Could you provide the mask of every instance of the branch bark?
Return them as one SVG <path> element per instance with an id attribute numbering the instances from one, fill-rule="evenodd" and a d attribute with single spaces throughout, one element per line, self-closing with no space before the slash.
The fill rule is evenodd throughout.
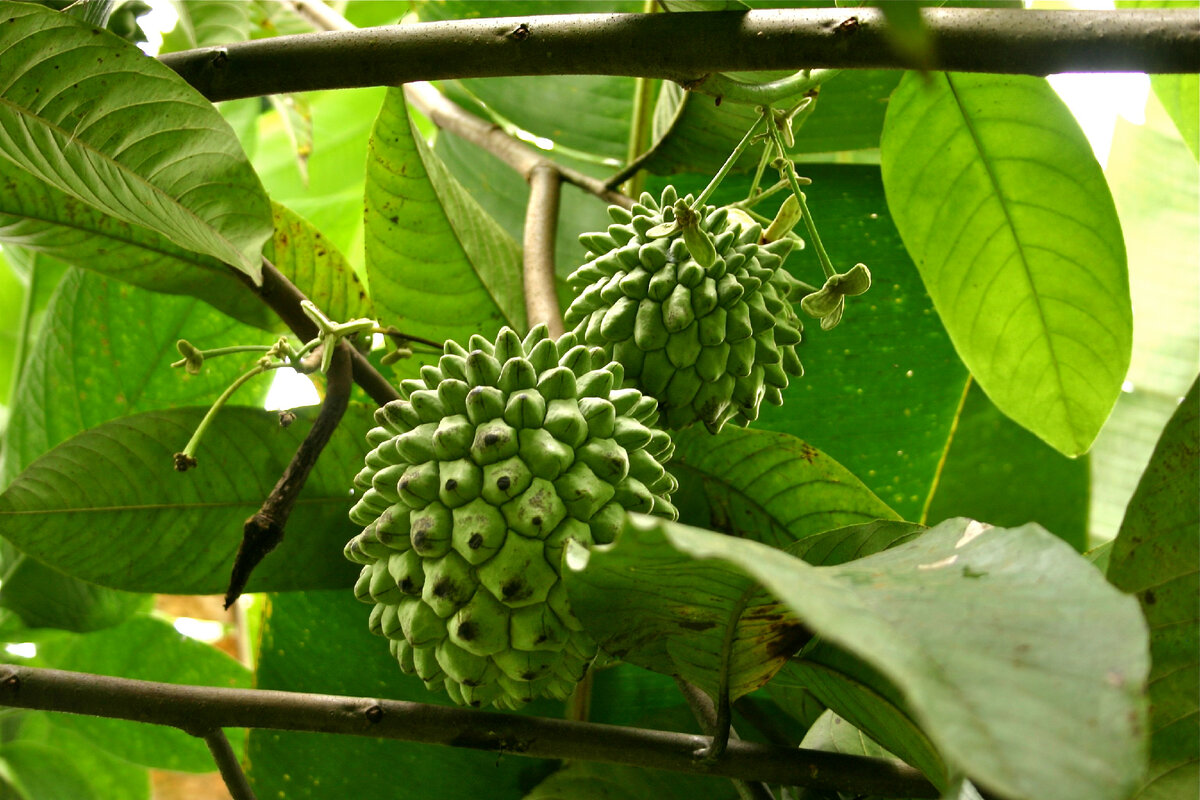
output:
<path id="1" fill-rule="evenodd" d="M 526 213 L 523 243 L 523 270 L 525 303 L 529 327 L 542 323 L 546 324 L 551 337 L 557 339 L 565 330 L 558 299 L 555 275 L 555 245 L 559 209 L 561 174 L 550 165 L 539 165 L 529 174 L 530 194 Z"/>
<path id="2" fill-rule="evenodd" d="M 908 65 L 890 49 L 881 12 L 876 9 L 801 9 L 673 14 L 584 14 L 434 22 L 278 37 L 167 54 L 160 59 L 213 101 L 286 92 L 398 84 L 416 81 L 521 75 L 606 74 L 661 78 L 692 85 L 714 72 L 816 68 L 903 68 Z M 1072 71 L 1140 71 L 1154 73 L 1200 73 L 1200 16 L 1192 9 L 1141 9 L 1110 11 L 1061 11 L 956 8 L 926 10 L 924 16 L 936 47 L 935 70 L 1040 75 Z"/>
<path id="3" fill-rule="evenodd" d="M 705 736 L 486 712 L 410 702 L 283 692 L 175 685 L 13 665 L 0 665 L 0 705 L 116 718 L 170 726 L 204 738 L 214 729 L 239 727 L 346 734 L 470 748 L 538 758 L 587 760 L 884 797 L 935 798 L 939 793 L 915 769 L 893 762 L 733 740 L 719 762 L 707 766 L 693 757 L 709 740 Z"/>

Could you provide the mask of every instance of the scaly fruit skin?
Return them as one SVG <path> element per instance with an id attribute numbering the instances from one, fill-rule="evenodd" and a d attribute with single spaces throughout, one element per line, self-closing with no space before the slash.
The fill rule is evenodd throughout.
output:
<path id="1" fill-rule="evenodd" d="M 589 233 L 579 237 L 589 252 L 584 264 L 567 277 L 576 298 L 564 315 L 566 325 L 586 344 L 602 347 L 624 366 L 626 384 L 659 399 L 664 428 L 679 429 L 700 420 L 714 434 L 727 422 L 743 426 L 757 418 L 763 398 L 778 406 L 790 375 L 804 374 L 795 347 L 801 340 L 802 325 L 791 304 L 800 297 L 798 283 L 781 265 L 793 246 L 790 238 L 761 245 L 762 227 L 725 209 L 706 206 L 698 211 L 700 227 L 716 251 L 715 260 L 707 249 L 700 261 L 692 255 L 696 247 L 680 235 L 652 238 L 675 219 L 676 191 L 668 185 L 659 202 L 646 192 L 629 212 L 615 205 L 608 210 L 614 222 L 605 233 Z"/>
<path id="2" fill-rule="evenodd" d="M 349 516 L 365 529 L 346 545 L 345 557 L 364 566 L 354 591 L 360 600 L 373 605 L 369 629 L 386 637 L 403 671 L 417 674 L 431 690 L 441 687 L 460 705 L 515 708 L 538 696 L 566 698 L 588 670 L 598 648 L 571 612 L 561 577 L 562 554 L 569 538 L 585 546 L 612 542 L 626 509 L 677 518 L 669 496 L 678 484 L 663 466 L 674 450 L 669 436 L 657 427 L 657 402 L 623 385 L 623 370 L 600 349 L 579 344 L 570 332 L 554 342 L 539 325 L 523 339 L 505 327 L 493 341 L 473 335 L 467 349 L 448 341 L 437 366 L 422 367 L 420 379 L 401 382 L 401 399 L 379 409 L 367 440 L 374 445 L 354 483 L 361 494 Z"/>

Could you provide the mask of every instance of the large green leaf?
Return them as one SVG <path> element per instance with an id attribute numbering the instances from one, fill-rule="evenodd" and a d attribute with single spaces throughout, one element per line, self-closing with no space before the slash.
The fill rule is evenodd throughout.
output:
<path id="1" fill-rule="evenodd" d="M 182 684 L 217 686 L 227 688 L 249 688 L 251 674 L 246 668 L 215 648 L 179 634 L 170 623 L 156 618 L 140 617 L 103 632 L 55 638 L 39 644 L 39 657 L 55 668 L 128 678 Z M 62 714 L 53 716 L 55 724 L 81 734 L 94 744 L 127 761 L 157 768 L 198 772 L 212 771 L 215 765 L 204 741 L 179 730 L 149 724 L 86 716 Z M 236 750 L 242 749 L 245 733 L 239 729 L 231 729 L 227 732 Z"/>
<path id="2" fill-rule="evenodd" d="M 44 8 L 6 1 L 0 4 L 0 48 L 8 65 L 21 65 L 20 72 L 10 72 L 0 90 L 0 155 L 52 186 L 123 221 L 154 230 L 180 246 L 215 257 L 259 279 L 261 247 L 272 232 L 267 198 L 235 135 L 212 105 L 177 75 L 120 38 Z"/>
<path id="3" fill-rule="evenodd" d="M 1150 702 L 1151 766 L 1139 798 L 1191 798 L 1200 790 L 1200 645 L 1200 537 L 1200 466 L 1200 396 L 1195 382 L 1164 431 L 1128 509 L 1111 554 L 1108 577 L 1119 589 L 1136 594 L 1150 627 L 1151 670 L 1148 689 Z"/>
<path id="4" fill-rule="evenodd" d="M 1124 246 L 1116 212 L 1099 167 L 1076 121 L 1042 78 L 938 73 L 927 78 L 909 73 L 892 96 L 882 138 L 883 177 L 890 210 L 960 356 L 999 409 L 1068 456 L 1086 452 L 1113 407 L 1129 363 L 1133 327 Z"/>
<path id="5" fill-rule="evenodd" d="M 802 171 L 814 181 L 805 191 L 826 247 L 842 270 L 858 260 L 869 265 L 875 281 L 867 295 L 849 300 L 842 324 L 829 333 L 810 323 L 798 351 L 807 373 L 785 389 L 782 407 L 765 404 L 755 427 L 788 432 L 815 446 L 848 469 L 904 519 L 918 520 L 933 484 L 956 415 L 967 374 L 930 303 L 923 284 L 892 223 L 876 166 L 805 164 Z M 785 265 L 798 278 L 817 284 L 824 280 L 812 248 L 791 255 Z M 745 198 L 749 179 L 736 176 L 726 179 L 714 202 L 727 203 Z M 672 177 L 683 193 L 702 189 L 708 178 L 689 175 Z"/>
<path id="6" fill-rule="evenodd" d="M 165 53 L 205 46 L 235 43 L 249 39 L 253 28 L 252 15 L 254 4 L 236 0 L 176 0 L 171 4 L 178 18 L 174 29 L 164 34 L 160 53 Z"/>
<path id="7" fill-rule="evenodd" d="M 306 99 L 312 126 L 312 151 L 305 160 L 305 171 L 299 170 L 295 145 L 282 118 L 275 111 L 260 116 L 260 139 L 254 163 L 272 199 L 286 206 L 308 220 L 361 270 L 362 264 L 364 174 L 370 131 L 386 90 L 378 87 L 307 94 Z"/>
<path id="8" fill-rule="evenodd" d="M 103 585 L 135 591 L 195 594 L 223 593 L 241 537 L 243 521 L 258 509 L 309 429 L 315 413 L 305 409 L 291 426 L 283 430 L 272 413 L 236 407 L 224 409 L 209 429 L 197 453 L 199 467 L 181 475 L 172 470 L 172 457 L 189 438 L 206 410 L 193 408 L 144 413 L 113 420 L 73 437 L 32 463 L 0 497 L 0 532 L 24 551 L 71 575 Z M 352 406 L 315 466 L 289 520 L 285 541 L 254 572 L 247 590 L 322 588 L 352 585 L 356 573 L 352 565 L 337 556 L 355 530 L 346 517 L 353 499 L 346 491 L 361 466 L 366 430 L 373 424 L 369 408 Z"/>
<path id="9" fill-rule="evenodd" d="M 411 127 L 401 89 L 389 90 L 373 131 L 367 167 L 366 212 L 366 259 L 373 300 L 381 320 L 407 333 L 435 339 L 454 338 L 464 340 L 473 333 L 491 334 L 504 324 L 522 332 L 525 324 L 519 247 L 449 174 Z"/>
<path id="10" fill-rule="evenodd" d="M 1144 623 L 1133 600 L 1114 590 L 1097 571 L 1062 542 L 1035 525 L 1005 530 L 966 520 L 951 520 L 900 546 L 838 566 L 814 567 L 764 544 L 638 516 L 612 545 L 595 548 L 583 577 L 606 564 L 673 548 L 700 560 L 735 586 L 739 575 L 749 576 L 779 598 L 820 640 L 851 653 L 894 685 L 913 715 L 950 764 L 1002 797 L 1095 800 L 1125 798 L 1141 778 L 1143 720 L 1141 689 L 1148 669 Z"/>
<path id="11" fill-rule="evenodd" d="M 152 230 L 117 219 L 30 175 L 13 163 L 0 158 L 0 240 L 151 290 L 196 296 L 242 321 L 265 328 L 278 324 L 264 304 L 243 286 L 241 280 L 218 259 L 182 248 Z"/>
<path id="12" fill-rule="evenodd" d="M 152 596 L 115 590 L 82 581 L 54 570 L 41 562 L 18 553 L 6 553 L 4 579 L 0 589 L 0 606 L 17 614 L 25 625 L 31 628 L 47 627 L 85 633 L 115 626 L 137 613 L 148 611 L 154 602 Z M 14 550 L 8 545 L 5 550 Z"/>
<path id="13" fill-rule="evenodd" d="M 368 738 L 254 729 L 249 735 L 248 772 L 258 797 L 283 800 L 373 797 L 435 797 L 447 800 L 517 800 L 552 769 L 547 762 L 456 748 Z M 417 677 L 403 675 L 383 639 L 368 633 L 368 608 L 355 600 L 351 591 L 289 593 L 272 596 L 262 634 L 258 661 L 257 688 L 384 698 L 450 705 L 446 694 L 427 691 Z M 551 715 L 555 704 L 546 702 L 534 704 L 540 714 Z"/>
<path id="14" fill-rule="evenodd" d="M 927 509 L 925 523 L 933 524 L 961 515 L 1000 526 L 1016 526 L 1034 520 L 1081 552 L 1087 548 L 1090 456 L 1068 459 L 999 412 L 975 382 L 971 382 L 963 402 L 936 487 Z"/>
<path id="15" fill-rule="evenodd" d="M 104 796 L 95 792 L 86 775 L 63 751 L 46 745 L 20 741 L 0 745 L 0 785 L 22 800 L 106 800 Z M 15 796 L 4 790 L 3 795 L 10 798 Z"/>
<path id="16" fill-rule="evenodd" d="M 15 743 L 38 745 L 51 749 L 57 762 L 50 768 L 55 769 L 64 762 L 68 762 L 83 774 L 92 793 L 99 800 L 151 800 L 151 783 L 148 769 L 113 756 L 73 730 L 53 723 L 55 715 L 47 713 L 25 713 L 22 718 Z M 62 800 L 81 800 L 88 795 L 68 795 Z"/>
<path id="17" fill-rule="evenodd" d="M 666 772 L 606 763 L 575 761 L 553 774 L 524 796 L 523 800 L 692 800 L 699 797 L 715 800 L 738 797 L 727 779 Z"/>
<path id="18" fill-rule="evenodd" d="M 308 298 L 333 320 L 343 321 L 372 315 L 371 304 L 364 287 L 341 252 L 310 222 L 284 206 L 274 202 L 275 233 L 266 251 L 273 262 L 293 283 L 302 288 Z"/>
<path id="19" fill-rule="evenodd" d="M 1130 287 L 1136 315 L 1133 355 L 1124 390 L 1092 450 L 1091 532 L 1098 542 L 1116 536 L 1128 504 L 1161 433 L 1200 368 L 1200 214 L 1200 190 L 1194 158 L 1181 143 L 1159 104 L 1152 97 L 1147 104 L 1145 124 L 1137 125 L 1118 117 L 1105 173 L 1122 222 L 1130 264 Z"/>
<path id="20" fill-rule="evenodd" d="M 727 427 L 716 437 L 696 427 L 675 434 L 676 452 L 667 466 L 681 484 L 673 499 L 685 523 L 749 538 L 779 547 L 822 531 L 878 519 L 894 519 L 898 516 L 843 467 L 818 449 L 788 434 Z"/>

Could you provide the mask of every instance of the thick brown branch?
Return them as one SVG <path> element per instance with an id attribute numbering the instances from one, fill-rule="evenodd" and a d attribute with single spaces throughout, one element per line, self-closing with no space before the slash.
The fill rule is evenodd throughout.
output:
<path id="1" fill-rule="evenodd" d="M 935 798 L 939 793 L 915 770 L 893 762 L 733 740 L 717 765 L 703 765 L 693 755 L 708 742 L 705 736 L 495 713 L 408 702 L 256 690 L 244 690 L 174 685 L 12 665 L 0 665 L 0 705 L 109 717 L 171 726 L 200 735 L 215 728 L 243 727 L 346 734 L 463 747 L 540 758 L 588 760 L 699 774 L 888 797 Z"/>
<path id="2" fill-rule="evenodd" d="M 243 538 L 236 555 L 224 601 L 225 608 L 229 609 L 242 593 L 253 570 L 283 539 L 287 521 L 311 470 L 339 424 L 348 406 L 352 384 L 350 358 L 351 347 L 343 341 L 338 343 L 330 364 L 325 398 L 316 420 L 261 508 L 244 523 Z"/>
<path id="3" fill-rule="evenodd" d="M 677 14 L 585 14 L 436 22 L 270 38 L 167 54 L 160 58 L 212 101 L 285 92 L 386 85 L 442 79 L 522 75 L 603 74 L 662 78 L 690 85 L 715 72 L 817 68 L 904 68 L 888 42 L 881 12 L 872 9 L 791 9 Z M 924 15 L 937 51 L 934 68 L 954 71 L 1041 75 L 1077 71 L 1200 72 L 1200 15 L 1188 8 L 1090 11 L 955 8 L 926 10 Z"/>

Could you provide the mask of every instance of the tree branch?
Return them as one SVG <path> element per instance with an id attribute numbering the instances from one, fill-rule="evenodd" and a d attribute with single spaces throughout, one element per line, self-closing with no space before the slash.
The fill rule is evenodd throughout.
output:
<path id="1" fill-rule="evenodd" d="M 262 273 L 263 280 L 261 285 L 256 286 L 246 274 L 238 270 L 233 271 L 250 290 L 260 297 L 301 340 L 307 342 L 317 334 L 317 327 L 303 312 L 300 304 L 306 297 L 293 283 L 268 260 L 264 257 Z M 353 380 L 380 406 L 400 398 L 399 392 L 363 355 L 353 348 L 349 348 Z"/>
<path id="2" fill-rule="evenodd" d="M 202 737 L 214 729 L 239 727 L 347 734 L 470 748 L 538 758 L 586 760 L 887 797 L 936 798 L 939 793 L 915 769 L 889 761 L 733 740 L 717 765 L 704 765 L 693 754 L 709 742 L 706 736 L 495 713 L 410 702 L 283 692 L 175 685 L 13 665 L 0 665 L 0 705 L 99 716 L 172 726 Z"/>
<path id="3" fill-rule="evenodd" d="M 558 338 L 565 331 L 557 293 L 554 257 L 559 209 L 561 174 L 550 165 L 538 165 L 530 174 L 530 193 L 526 212 L 523 243 L 524 285 L 525 303 L 529 328 L 541 323 L 546 324 L 552 338 Z"/>
<path id="4" fill-rule="evenodd" d="M 692 85 L 714 72 L 817 68 L 905 68 L 905 61 L 893 53 L 878 9 L 804 9 L 674 14 L 586 14 L 436 22 L 270 38 L 166 54 L 159 59 L 213 101 L 276 93 L 384 85 L 455 78 L 523 75 L 604 74 L 667 79 Z M 1041 75 L 1072 71 L 1141 71 L 1153 73 L 1200 73 L 1200 18 L 1193 9 L 1142 9 L 1111 11 L 1061 11 L 955 8 L 923 11 L 937 53 L 932 68 L 954 71 Z"/>
<path id="5" fill-rule="evenodd" d="M 341 341 L 336 348 L 328 371 L 326 395 L 316 420 L 263 504 L 244 524 L 242 541 L 235 557 L 229 585 L 224 598 L 224 607 L 228 610 L 242 593 L 254 568 L 283 540 L 287 521 L 307 478 L 321 453 L 337 428 L 348 406 L 352 382 L 349 355 L 354 349 L 345 341 Z"/>
<path id="6" fill-rule="evenodd" d="M 217 765 L 223 780 L 233 800 L 256 800 L 255 796 L 243 771 L 236 755 L 222 729 L 216 728 L 204 734 L 204 738 Z"/>

